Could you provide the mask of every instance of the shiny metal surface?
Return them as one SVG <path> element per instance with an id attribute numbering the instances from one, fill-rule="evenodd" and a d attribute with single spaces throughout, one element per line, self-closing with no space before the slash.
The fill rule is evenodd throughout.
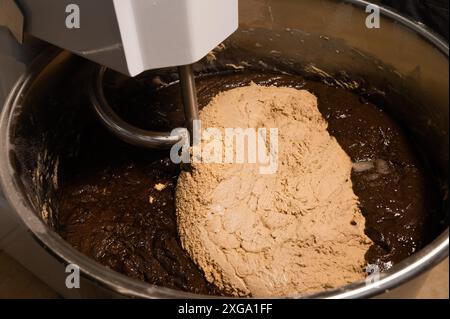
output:
<path id="1" fill-rule="evenodd" d="M 198 104 L 197 93 L 194 75 L 192 65 L 187 65 L 178 67 L 180 78 L 180 84 L 182 92 L 182 96 L 184 108 L 186 124 L 188 130 L 190 134 L 192 141 L 193 133 L 193 122 L 199 119 L 199 109 Z"/>
<path id="2" fill-rule="evenodd" d="M 104 76 L 108 68 L 102 67 L 93 73 L 93 77 L 92 86 L 89 91 L 90 100 L 95 111 L 103 125 L 112 133 L 125 142 L 137 146 L 152 149 L 169 149 L 183 138 L 181 135 L 174 135 L 169 132 L 161 132 L 147 131 L 136 127 L 127 123 L 116 114 L 105 97 L 103 87 Z M 178 67 L 181 91 L 184 109 L 186 126 L 192 138 L 193 122 L 199 118 L 199 113 L 194 73 L 193 73 L 192 64 Z"/>
<path id="3" fill-rule="evenodd" d="M 332 80 L 345 73 L 348 81 L 334 83 L 343 85 L 362 78 L 361 82 L 378 89 L 393 103 L 386 105 L 386 110 L 407 126 L 415 142 L 428 157 L 434 170 L 448 189 L 448 123 L 449 119 L 448 72 L 448 45 L 423 26 L 408 20 L 387 9 L 382 9 L 382 29 L 368 31 L 364 26 L 365 13 L 363 9 L 367 2 L 362 1 L 302 0 L 241 0 L 241 29 L 226 42 L 227 50 L 217 53 L 217 63 L 238 67 L 242 65 L 257 65 L 272 57 L 281 69 L 284 64 L 308 70 L 320 70 L 324 80 Z M 5 105 L 0 122 L 0 149 L 7 151 L 0 153 L 0 174 L 3 190 L 20 218 L 41 244 L 45 247 L 63 264 L 74 263 L 80 266 L 84 278 L 89 284 L 88 298 L 96 295 L 153 298 L 194 298 L 199 296 L 174 290 L 153 286 L 131 279 L 99 265 L 77 251 L 62 239 L 39 215 L 39 209 L 29 200 L 23 184 L 32 184 L 32 179 L 23 172 L 17 171 L 14 140 L 17 115 L 30 100 L 50 92 L 54 83 L 60 82 L 69 71 L 77 66 L 71 54 L 54 52 L 42 56 L 14 86 Z M 381 276 L 380 281 L 369 284 L 359 282 L 320 294 L 289 296 L 293 298 L 353 298 L 386 297 L 393 295 L 397 297 L 412 297 L 422 275 L 448 256 L 449 232 L 448 228 L 434 241 Z M 448 216 L 448 198 L 442 197 L 442 212 Z M 212 66 L 206 60 L 201 66 L 206 70 Z M 247 57 L 256 57 L 255 62 Z M 44 113 L 46 105 L 41 105 Z"/>
<path id="4" fill-rule="evenodd" d="M 171 136 L 170 132 L 157 132 L 147 131 L 136 127 L 129 124 L 120 118 L 111 107 L 105 97 L 103 87 L 103 80 L 107 67 L 101 67 L 98 72 L 94 73 L 92 84 L 89 91 L 90 100 L 95 111 L 103 125 L 112 133 L 122 140 L 130 144 L 141 147 L 157 149 L 168 149 L 176 143 L 181 140 L 182 136 Z"/>

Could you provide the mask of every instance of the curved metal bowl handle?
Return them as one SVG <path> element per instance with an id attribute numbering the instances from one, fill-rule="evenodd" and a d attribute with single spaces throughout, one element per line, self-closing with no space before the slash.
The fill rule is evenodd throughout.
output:
<path id="1" fill-rule="evenodd" d="M 172 135 L 168 132 L 161 132 L 149 131 L 138 128 L 126 122 L 119 117 L 109 104 L 105 97 L 103 87 L 103 80 L 107 67 L 100 67 L 98 72 L 94 73 L 93 82 L 89 89 L 89 97 L 93 107 L 98 117 L 106 128 L 120 139 L 125 142 L 136 146 L 153 149 L 169 149 L 183 138 L 181 135 Z"/>

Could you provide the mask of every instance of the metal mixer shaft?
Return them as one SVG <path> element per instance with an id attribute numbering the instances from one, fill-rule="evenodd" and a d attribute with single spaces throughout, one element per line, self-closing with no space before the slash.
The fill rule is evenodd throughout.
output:
<path id="1" fill-rule="evenodd" d="M 144 130 L 131 125 L 120 118 L 112 108 L 104 95 L 103 84 L 104 77 L 107 67 L 101 67 L 96 73 L 89 93 L 91 102 L 97 115 L 101 121 L 109 131 L 125 142 L 136 146 L 153 149 L 168 149 L 178 142 L 182 139 L 181 135 L 173 135 L 169 132 L 160 132 Z M 198 105 L 196 88 L 192 65 L 187 65 L 178 67 L 181 91 L 184 108 L 186 127 L 192 137 L 193 121 L 198 119 Z"/>

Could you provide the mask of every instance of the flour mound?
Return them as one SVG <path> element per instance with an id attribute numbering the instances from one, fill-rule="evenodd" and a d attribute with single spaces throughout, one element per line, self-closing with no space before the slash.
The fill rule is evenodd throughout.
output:
<path id="1" fill-rule="evenodd" d="M 327 130 L 327 123 L 318 110 L 316 97 L 307 91 L 290 88 L 264 87 L 253 84 L 247 87 L 233 89 L 219 94 L 201 111 L 202 128 L 279 128 L 279 167 L 275 175 L 261 175 L 257 164 L 210 164 L 194 163 L 191 170 L 182 172 L 179 178 L 176 195 L 178 229 L 183 247 L 205 274 L 207 280 L 232 295 L 261 297 L 284 296 L 323 290 L 347 284 L 364 278 L 365 254 L 372 242 L 364 233 L 365 221 L 358 207 L 358 198 L 353 192 L 351 179 L 352 161 Z"/>

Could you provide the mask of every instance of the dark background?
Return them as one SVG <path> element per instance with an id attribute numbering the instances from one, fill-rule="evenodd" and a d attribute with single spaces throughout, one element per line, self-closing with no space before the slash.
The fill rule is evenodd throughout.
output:
<path id="1" fill-rule="evenodd" d="M 382 0 L 378 2 L 395 9 L 401 13 L 423 23 L 438 33 L 448 41 L 449 39 L 449 0 Z"/>

